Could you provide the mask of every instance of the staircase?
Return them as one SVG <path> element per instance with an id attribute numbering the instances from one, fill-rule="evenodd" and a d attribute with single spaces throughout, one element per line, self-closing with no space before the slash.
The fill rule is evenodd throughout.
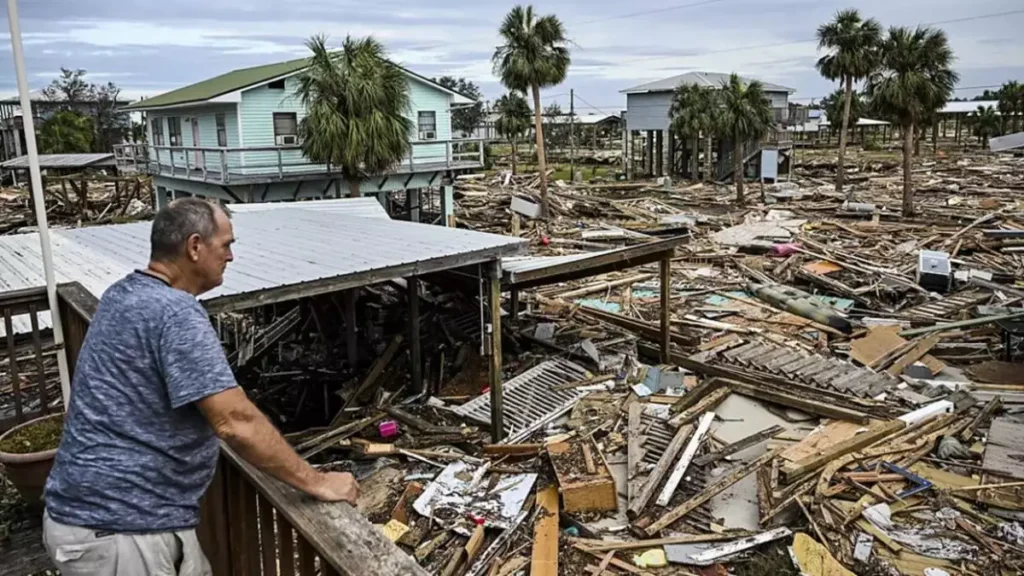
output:
<path id="1" fill-rule="evenodd" d="M 744 143 L 741 147 L 741 166 L 745 167 L 750 160 L 758 156 L 761 151 L 766 148 L 773 149 L 787 149 L 792 147 L 792 137 L 789 131 L 774 129 L 761 139 L 752 139 Z M 733 174 L 733 149 L 731 145 L 719 155 L 716 167 L 716 179 L 720 182 L 730 179 Z"/>

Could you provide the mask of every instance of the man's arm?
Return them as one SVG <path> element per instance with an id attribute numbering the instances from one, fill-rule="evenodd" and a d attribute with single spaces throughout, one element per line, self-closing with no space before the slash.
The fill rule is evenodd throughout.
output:
<path id="1" fill-rule="evenodd" d="M 299 490 L 324 501 L 348 501 L 354 505 L 359 492 L 358 485 L 350 473 L 322 473 L 316 470 L 297 454 L 266 417 L 247 397 L 241 387 L 234 387 L 198 400 L 196 405 L 215 431 L 216 435 L 248 462 L 269 475 Z"/>

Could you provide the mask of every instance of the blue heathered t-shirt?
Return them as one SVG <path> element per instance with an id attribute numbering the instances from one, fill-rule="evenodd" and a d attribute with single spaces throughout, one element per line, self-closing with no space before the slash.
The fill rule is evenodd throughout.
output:
<path id="1" fill-rule="evenodd" d="M 101 299 L 77 361 L 63 437 L 45 489 L 45 507 L 53 519 L 63 524 L 119 532 L 161 532 L 193 528 L 199 523 L 198 504 L 215 471 L 219 441 L 194 402 L 237 385 L 207 313 L 193 296 L 144 273 L 134 272 L 108 288 Z"/>

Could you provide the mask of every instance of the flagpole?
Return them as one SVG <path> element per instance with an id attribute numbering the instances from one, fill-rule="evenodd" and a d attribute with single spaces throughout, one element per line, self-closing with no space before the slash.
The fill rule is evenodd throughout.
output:
<path id="1" fill-rule="evenodd" d="M 7 0 L 7 8 L 18 89 L 22 112 L 23 127 L 29 164 L 31 190 L 39 237 L 54 341 L 57 352 L 58 368 L 65 411 L 69 405 L 70 382 L 61 321 L 58 304 L 52 252 L 47 220 L 36 140 L 36 136 L 25 67 L 24 54 L 17 7 L 17 0 Z"/>

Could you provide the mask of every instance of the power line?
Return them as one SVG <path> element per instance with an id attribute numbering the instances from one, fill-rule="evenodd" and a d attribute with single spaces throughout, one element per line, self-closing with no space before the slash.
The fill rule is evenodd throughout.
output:
<path id="1" fill-rule="evenodd" d="M 735 52 L 776 47 L 817 41 L 816 36 L 808 39 L 753 45 L 706 51 L 693 54 L 677 55 L 643 56 L 619 61 L 614 64 L 618 65 L 634 62 L 683 57 L 690 58 L 716 54 Z M 1024 14 L 1024 9 L 952 19 L 921 24 L 921 26 L 930 26 L 1009 16 Z"/>
<path id="2" fill-rule="evenodd" d="M 953 89 L 954 92 L 972 90 L 979 90 L 995 88 L 1000 88 L 1001 86 L 999 83 L 994 85 L 985 85 L 973 86 L 957 87 Z M 800 97 L 794 98 L 790 98 L 790 100 L 809 100 L 822 99 L 828 97 L 828 95 L 824 96 Z"/>
<path id="3" fill-rule="evenodd" d="M 595 106 L 591 104 L 583 98 L 578 94 L 575 95 L 576 99 L 580 100 L 583 104 L 592 109 L 607 115 L 614 115 L 614 114 Z"/>
<path id="4" fill-rule="evenodd" d="M 722 2 L 726 0 L 704 0 L 704 1 L 678 5 L 617 15 L 613 16 L 595 19 L 571 24 L 574 26 L 581 26 L 596 23 L 629 18 L 640 16 L 679 10 L 687 8 L 703 6 Z"/>

